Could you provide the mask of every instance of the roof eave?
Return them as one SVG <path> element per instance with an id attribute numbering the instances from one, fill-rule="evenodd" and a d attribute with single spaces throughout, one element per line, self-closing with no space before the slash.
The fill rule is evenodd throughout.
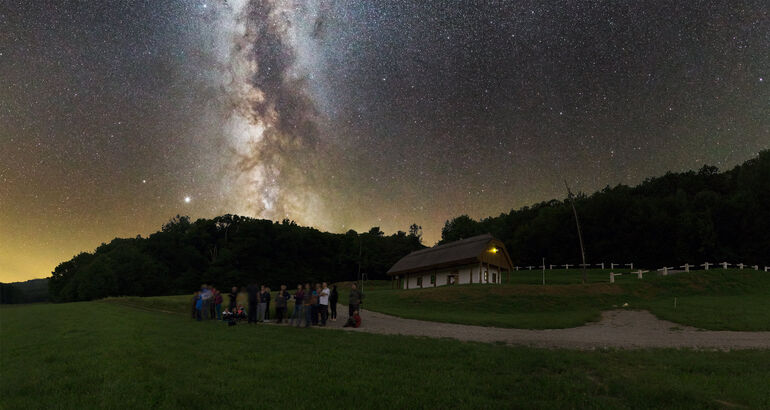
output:
<path id="1" fill-rule="evenodd" d="M 410 269 L 401 270 L 397 271 L 389 271 L 385 274 L 390 276 L 402 274 L 422 272 L 430 271 L 454 266 L 467 265 L 473 263 L 479 262 L 479 260 L 476 256 L 471 258 L 469 258 L 448 262 L 442 263 Z"/>

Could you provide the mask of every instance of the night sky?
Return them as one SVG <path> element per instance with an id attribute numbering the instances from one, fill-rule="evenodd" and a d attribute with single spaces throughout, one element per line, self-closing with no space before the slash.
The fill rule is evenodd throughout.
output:
<path id="1" fill-rule="evenodd" d="M 4 2 L 0 6 L 0 281 L 46 277 L 58 263 L 115 238 L 151 234 L 177 213 L 197 218 L 233 213 L 278 220 L 285 218 L 334 232 L 378 226 L 388 234 L 420 223 L 428 246 L 438 240 L 444 221 L 465 213 L 477 219 L 564 195 L 563 178 L 579 191 L 592 192 L 607 185 L 636 184 L 649 177 L 711 165 L 727 169 L 770 147 L 770 20 L 766 1 L 368 1 L 290 1 L 204 0 L 91 1 L 39 0 Z"/>

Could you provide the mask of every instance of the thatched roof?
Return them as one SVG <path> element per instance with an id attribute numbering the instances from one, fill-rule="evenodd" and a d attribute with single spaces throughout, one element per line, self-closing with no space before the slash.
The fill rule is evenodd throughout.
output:
<path id="1" fill-rule="evenodd" d="M 438 269 L 453 266 L 465 265 L 482 261 L 483 256 L 493 246 L 500 249 L 504 257 L 506 268 L 510 268 L 510 262 L 503 244 L 490 234 L 481 235 L 413 252 L 399 260 L 386 274 L 392 275 Z"/>

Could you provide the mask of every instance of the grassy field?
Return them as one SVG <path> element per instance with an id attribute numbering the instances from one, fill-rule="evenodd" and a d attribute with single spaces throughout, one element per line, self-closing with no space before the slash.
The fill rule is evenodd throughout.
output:
<path id="1" fill-rule="evenodd" d="M 598 320 L 602 311 L 619 308 L 628 302 L 628 308 L 649 310 L 660 318 L 686 325 L 713 330 L 770 330 L 770 273 L 747 270 L 723 270 L 697 271 L 666 276 L 650 275 L 639 281 L 635 274 L 618 277 L 615 284 L 609 284 L 606 278 L 607 271 L 589 270 L 589 285 L 580 284 L 580 271 L 560 271 L 547 273 L 554 284 L 539 285 L 541 272 L 520 271 L 512 284 L 496 285 L 469 285 L 405 290 L 393 289 L 390 281 L 369 281 L 364 284 L 366 309 L 402 317 L 434 321 L 489 326 L 539 329 L 572 327 Z M 191 295 L 144 298 L 125 297 L 104 299 L 109 302 L 189 315 Z M 350 283 L 339 283 L 340 305 L 339 310 L 342 317 L 348 315 L 346 305 Z M 274 316 L 274 303 L 271 307 Z"/>
<path id="2" fill-rule="evenodd" d="M 770 273 L 747 270 L 723 270 L 697 271 L 664 276 L 647 274 L 643 280 L 637 279 L 636 275 L 626 275 L 616 278 L 616 284 L 608 284 L 608 271 L 589 270 L 589 284 L 580 285 L 580 271 L 561 271 L 546 272 L 547 286 L 540 285 L 542 272 L 519 271 L 514 277 L 511 284 L 497 285 L 471 285 L 403 290 L 392 290 L 387 283 L 374 283 L 366 293 L 364 308 L 407 318 L 489 326 L 542 329 L 579 326 L 589 321 L 598 320 L 602 311 L 620 307 L 628 302 L 628 308 L 649 310 L 659 317 L 679 323 L 714 330 L 770 330 Z M 341 300 L 346 301 L 347 291 L 341 291 Z"/>
<path id="3" fill-rule="evenodd" d="M 770 407 L 770 351 L 711 352 L 680 350 L 604 351 L 587 352 L 533 349 L 435 339 L 388 336 L 324 329 L 300 329 L 265 325 L 228 327 L 218 322 L 195 322 L 183 315 L 153 310 L 173 311 L 183 298 L 126 298 L 103 302 L 17 306 L 0 308 L 0 407 L 6 409 L 33 408 L 268 408 L 306 406 L 312 399 L 314 408 L 497 408 L 504 407 L 679 408 Z"/>

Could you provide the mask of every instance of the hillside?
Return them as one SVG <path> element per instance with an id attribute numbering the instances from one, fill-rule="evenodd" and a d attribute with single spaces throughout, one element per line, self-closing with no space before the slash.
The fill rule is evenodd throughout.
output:
<path id="1" fill-rule="evenodd" d="M 765 150 L 757 157 L 721 174 L 715 167 L 705 166 L 696 172 L 670 173 L 658 178 L 651 178 L 634 187 L 619 185 L 613 188 L 608 187 L 589 196 L 578 194 L 575 203 L 583 232 L 587 263 L 609 262 L 628 263 L 655 268 L 662 266 L 678 266 L 685 263 L 722 262 L 770 265 L 770 168 L 770 151 Z M 540 265 L 542 256 L 550 263 L 580 263 L 580 255 L 577 234 L 571 208 L 566 200 L 552 200 L 477 221 L 463 215 L 445 223 L 440 244 L 489 232 L 505 243 L 515 265 Z"/>
<path id="2" fill-rule="evenodd" d="M 48 279 L 34 279 L 23 282 L 0 283 L 0 304 L 11 304 L 28 303 L 45 302 L 49 300 L 48 283 Z"/>

